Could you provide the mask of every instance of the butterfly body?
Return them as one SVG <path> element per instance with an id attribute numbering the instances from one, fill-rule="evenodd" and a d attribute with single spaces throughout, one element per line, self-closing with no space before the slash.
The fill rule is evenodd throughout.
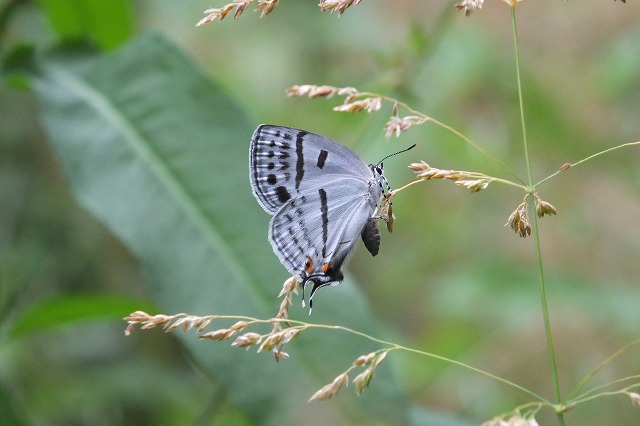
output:
<path id="1" fill-rule="evenodd" d="M 369 252 L 374 256 L 378 253 L 380 240 L 377 222 L 379 215 L 379 205 L 384 195 L 384 187 L 386 183 L 381 166 L 368 165 L 349 149 L 325 137 L 302 130 L 279 126 L 260 125 L 253 134 L 250 151 L 250 177 L 253 192 L 261 206 L 272 216 L 268 236 L 273 249 L 281 262 L 291 274 L 299 276 L 302 280 L 303 289 L 308 282 L 314 283 L 309 300 L 311 305 L 313 295 L 317 289 L 342 280 L 341 266 L 358 239 L 362 238 Z"/>

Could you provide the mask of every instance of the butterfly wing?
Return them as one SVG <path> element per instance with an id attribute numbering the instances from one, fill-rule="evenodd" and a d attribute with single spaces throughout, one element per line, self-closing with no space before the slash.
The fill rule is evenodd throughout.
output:
<path id="1" fill-rule="evenodd" d="M 372 219 L 379 197 L 378 191 L 372 191 L 368 181 L 352 177 L 341 177 L 322 187 L 310 191 L 299 197 L 289 200 L 272 218 L 269 231 L 269 239 L 275 252 L 288 271 L 305 279 L 315 277 L 324 283 L 342 280 L 340 268 L 347 255 Z"/>
<path id="2" fill-rule="evenodd" d="M 250 177 L 253 193 L 263 208 L 270 214 L 274 214 L 289 200 L 315 192 L 327 184 L 334 184 L 336 180 L 344 176 L 351 176 L 366 180 L 371 179 L 371 170 L 357 155 L 347 148 L 323 136 L 293 128 L 269 125 L 260 125 L 255 131 L 252 137 L 250 152 Z"/>

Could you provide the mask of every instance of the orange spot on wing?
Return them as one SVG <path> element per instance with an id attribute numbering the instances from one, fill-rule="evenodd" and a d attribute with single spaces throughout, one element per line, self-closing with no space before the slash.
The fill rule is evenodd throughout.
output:
<path id="1" fill-rule="evenodd" d="M 314 263 L 311 258 L 307 257 L 305 263 L 305 270 L 307 273 L 311 273 L 313 269 L 314 265 Z"/>

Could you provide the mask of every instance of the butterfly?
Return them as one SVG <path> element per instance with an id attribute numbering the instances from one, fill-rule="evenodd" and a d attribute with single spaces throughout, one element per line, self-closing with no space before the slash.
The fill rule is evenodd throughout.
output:
<path id="1" fill-rule="evenodd" d="M 309 307 L 311 312 L 314 294 L 320 288 L 330 285 L 334 285 L 343 280 L 342 265 L 358 239 L 362 239 L 367 250 L 375 257 L 379 252 L 380 238 L 377 220 L 390 218 L 390 212 L 381 208 L 386 204 L 390 206 L 385 190 L 391 191 L 383 172 L 382 161 L 375 165 L 368 165 L 349 149 L 326 137 L 299 129 L 272 125 L 260 125 L 252 135 L 250 150 L 250 180 L 253 194 L 267 213 L 273 215 L 269 227 L 268 238 L 276 255 L 289 273 L 301 277 L 304 307 L 304 286 L 311 284 Z"/>

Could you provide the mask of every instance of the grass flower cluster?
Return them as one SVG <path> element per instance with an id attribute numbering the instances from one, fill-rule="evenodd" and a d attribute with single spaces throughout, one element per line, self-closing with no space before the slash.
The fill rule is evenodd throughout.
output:
<path id="1" fill-rule="evenodd" d="M 219 8 L 209 8 L 204 11 L 205 17 L 196 24 L 197 27 L 216 21 L 221 21 L 233 12 L 233 18 L 237 20 L 251 4 L 255 0 L 235 0 Z M 348 8 L 359 4 L 363 0 L 320 0 L 319 7 L 321 11 L 331 13 L 336 12 L 340 17 Z M 278 4 L 278 0 L 258 0 L 254 12 L 260 12 L 260 19 L 270 14 Z"/>

